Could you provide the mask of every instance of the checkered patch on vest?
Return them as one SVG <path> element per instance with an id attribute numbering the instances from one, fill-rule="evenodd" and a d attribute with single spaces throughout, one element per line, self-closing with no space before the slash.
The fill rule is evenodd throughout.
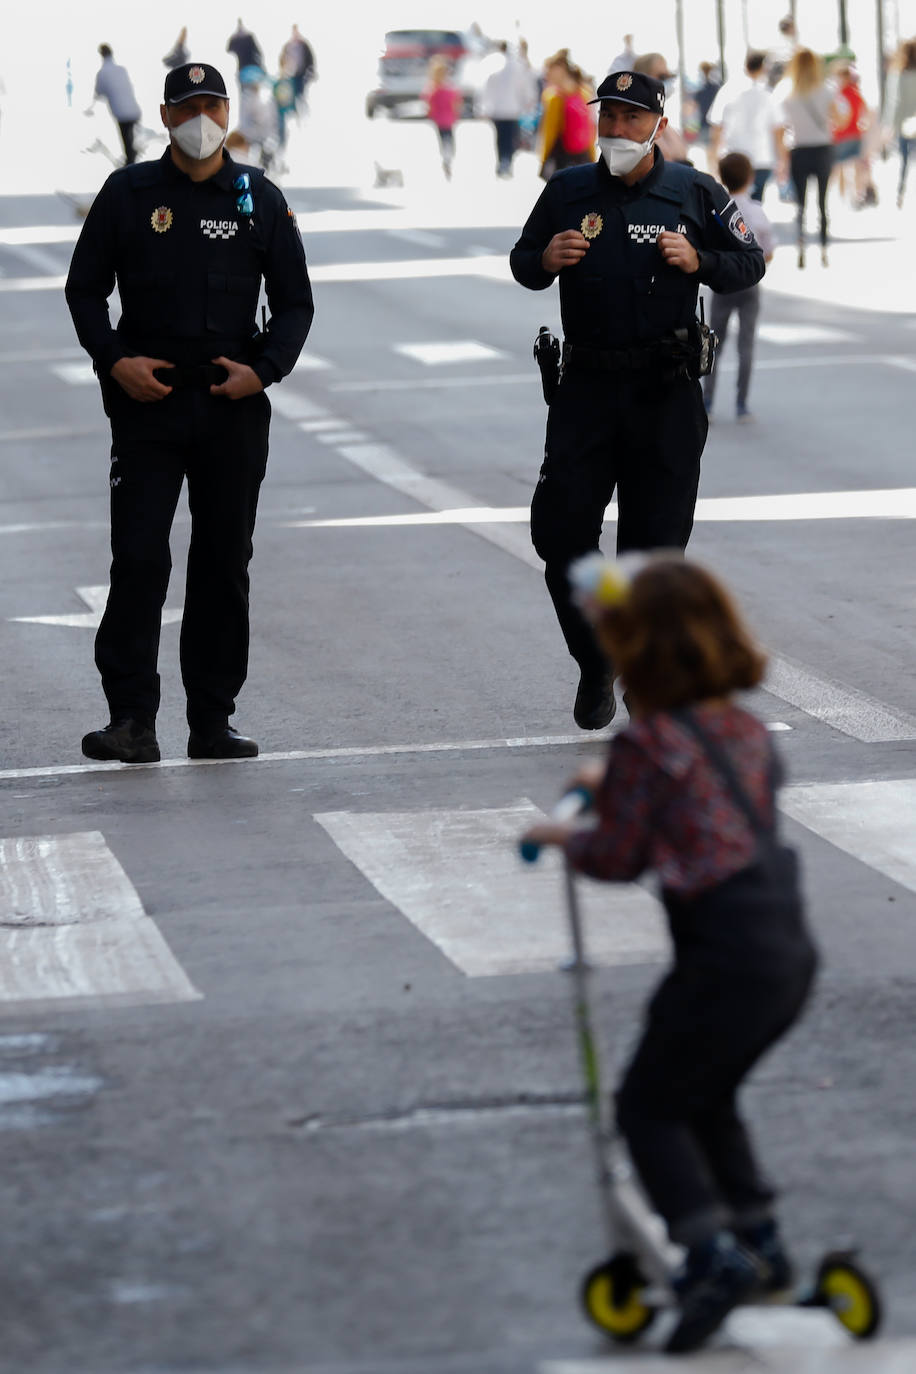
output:
<path id="1" fill-rule="evenodd" d="M 211 240 L 220 239 L 227 240 L 234 236 L 238 229 L 238 222 L 234 220 L 222 220 L 202 219 L 199 224 L 203 235 Z"/>
<path id="2" fill-rule="evenodd" d="M 656 224 L 631 224 L 628 228 L 629 236 L 633 242 L 639 244 L 654 243 L 662 232 L 676 232 L 685 235 L 687 231 L 685 224 L 679 223 L 675 231 L 669 230 L 669 226 Z"/>

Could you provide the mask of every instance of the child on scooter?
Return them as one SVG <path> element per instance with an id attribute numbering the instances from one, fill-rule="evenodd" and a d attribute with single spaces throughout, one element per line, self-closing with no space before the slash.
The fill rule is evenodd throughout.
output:
<path id="1" fill-rule="evenodd" d="M 674 964 L 650 1001 L 645 1028 L 616 1096 L 617 1122 L 648 1196 L 668 1226 L 671 1239 L 687 1248 L 684 1270 L 675 1280 L 680 1316 L 666 1348 L 677 1353 L 699 1347 L 734 1306 L 755 1294 L 787 1288 L 793 1276 L 773 1212 L 774 1191 L 761 1172 L 735 1101 L 738 1089 L 757 1061 L 795 1023 L 808 997 L 817 958 L 805 926 L 794 852 L 777 842 L 774 792 L 781 775 L 767 730 L 731 694 L 759 684 L 766 665 L 725 589 L 711 574 L 675 554 L 643 557 L 634 570 L 595 554 L 574 565 L 570 574 L 600 644 L 624 682 L 631 723 L 611 740 L 606 764 L 582 770 L 574 781 L 594 790 L 595 828 L 550 821 L 536 824 L 525 837 L 537 844 L 561 846 L 574 870 L 606 881 L 631 881 L 649 869 L 658 875 L 674 946 Z"/>

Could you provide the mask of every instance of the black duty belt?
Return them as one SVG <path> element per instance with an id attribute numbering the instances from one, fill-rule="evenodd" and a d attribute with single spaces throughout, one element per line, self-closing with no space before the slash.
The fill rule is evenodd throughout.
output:
<path id="1" fill-rule="evenodd" d="M 200 364 L 198 365 L 178 365 L 170 367 L 159 367 L 153 370 L 153 376 L 163 384 L 177 390 L 194 389 L 194 388 L 205 389 L 213 385 L 218 385 L 226 381 L 229 374 L 224 366 L 216 364 Z"/>
<path id="2" fill-rule="evenodd" d="M 620 350 L 605 350 L 564 343 L 563 348 L 563 367 L 572 366 L 577 369 L 605 371 L 625 371 L 646 369 L 675 356 L 676 347 L 669 344 L 658 343 Z"/>

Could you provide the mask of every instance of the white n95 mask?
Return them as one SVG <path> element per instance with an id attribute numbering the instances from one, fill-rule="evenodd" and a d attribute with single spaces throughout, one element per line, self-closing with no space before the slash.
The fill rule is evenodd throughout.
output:
<path id="1" fill-rule="evenodd" d="M 632 140 L 616 137 L 598 137 L 598 145 L 612 176 L 623 176 L 632 171 L 650 152 L 662 117 L 659 117 L 650 137 L 643 144 Z"/>
<path id="2" fill-rule="evenodd" d="M 170 129 L 171 138 L 188 157 L 197 160 L 204 160 L 214 154 L 222 145 L 228 132 L 204 113 L 196 117 Z"/>

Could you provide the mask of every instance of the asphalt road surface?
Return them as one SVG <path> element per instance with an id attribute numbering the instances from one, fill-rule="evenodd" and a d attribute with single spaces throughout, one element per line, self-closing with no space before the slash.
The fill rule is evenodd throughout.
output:
<path id="1" fill-rule="evenodd" d="M 271 394 L 275 418 L 252 567 L 252 659 L 236 722 L 262 744 L 257 762 L 189 764 L 176 655 L 187 515 L 175 522 L 173 584 L 162 634 L 162 765 L 132 768 L 82 761 L 79 736 L 106 721 L 91 650 L 107 581 L 107 441 L 97 388 L 74 339 L 60 288 L 77 222 L 55 196 L 0 197 L 0 660 L 4 705 L 0 744 L 0 1120 L 5 1146 L 0 1181 L 0 1369 L 45 1374 L 213 1370 L 233 1374 L 565 1374 L 670 1367 L 650 1337 L 644 1355 L 609 1356 L 576 1309 L 578 1279 L 603 1254 L 567 987 L 560 875 L 554 862 L 523 871 L 512 844 L 534 807 L 549 808 L 575 764 L 601 747 L 571 722 L 575 681 L 529 544 L 525 514 L 540 460 L 545 414 L 530 350 L 538 325 L 557 323 L 556 294 L 530 295 L 509 280 L 505 257 L 538 187 L 528 164 L 506 185 L 458 166 L 453 186 L 426 194 L 429 153 L 403 189 L 289 188 L 314 274 L 318 316 L 300 368 Z M 782 1194 L 786 1230 L 803 1269 L 831 1246 L 854 1239 L 879 1279 L 888 1311 L 879 1344 L 853 1348 L 823 1313 L 739 1312 L 697 1370 L 900 1371 L 916 1367 L 912 1229 L 916 924 L 916 790 L 912 418 L 916 339 L 904 259 L 911 220 L 881 206 L 871 219 L 839 213 L 831 266 L 798 273 L 786 246 L 769 273 L 749 425 L 733 421 L 734 347 L 725 349 L 691 552 L 730 580 L 774 660 L 755 707 L 774 728 L 792 782 L 784 795 L 787 834 L 801 851 L 825 966 L 810 1015 L 753 1077 L 745 1101 Z M 660 914 L 644 890 L 587 892 L 596 1000 L 609 1080 L 625 1054 L 667 950 Z"/>

